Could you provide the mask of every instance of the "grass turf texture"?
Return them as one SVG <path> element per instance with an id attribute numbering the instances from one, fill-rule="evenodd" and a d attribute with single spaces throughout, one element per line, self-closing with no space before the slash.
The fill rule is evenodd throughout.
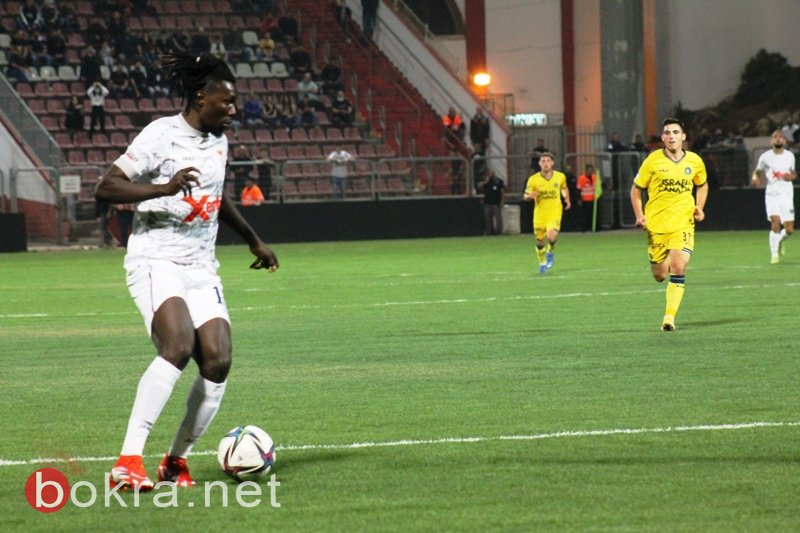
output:
<path id="1" fill-rule="evenodd" d="M 231 523 L 260 530 L 320 531 L 434 530 L 797 531 L 800 525 L 800 441 L 796 317 L 800 260 L 792 241 L 781 265 L 770 265 L 765 232 L 699 232 L 675 333 L 659 333 L 666 287 L 651 280 L 641 232 L 561 236 L 552 272 L 539 276 L 531 236 L 276 245 L 282 268 L 273 275 L 249 270 L 250 255 L 244 247 L 220 247 L 221 274 L 233 324 L 234 362 L 223 407 L 196 451 L 212 452 L 227 429 L 248 422 L 265 428 L 278 444 L 276 498 L 282 507 L 273 509 L 265 483 L 260 506 L 242 509 L 233 501 L 235 482 L 226 479 L 210 452 L 188 460 L 197 481 L 226 481 L 230 506 L 213 496 L 206 508 L 202 488 L 178 491 L 178 508 L 156 508 L 153 494 L 143 495 L 137 509 L 127 493 L 128 508 L 103 506 L 102 478 L 113 459 L 10 465 L 1 461 L 76 457 L 109 458 L 118 454 L 138 379 L 155 354 L 125 285 L 120 252 L 106 250 L 3 255 L 0 264 L 0 334 L 3 400 L 0 404 L 0 521 L 1 531 L 218 530 Z M 24 499 L 25 479 L 42 466 L 58 468 L 74 482 L 85 479 L 100 487 L 97 505 L 81 510 L 70 503 L 52 515 L 34 511 Z M 152 475 L 177 426 L 195 369 L 190 366 L 149 437 L 145 463 Z M 782 426 L 621 434 L 553 435 L 559 432 L 751 423 L 790 423 Z M 436 441 L 395 446 L 325 447 L 355 443 L 393 443 L 404 440 Z M 550 435 L 538 440 L 497 440 L 508 435 Z M 479 442 L 442 442 L 471 437 L 487 438 Z"/>

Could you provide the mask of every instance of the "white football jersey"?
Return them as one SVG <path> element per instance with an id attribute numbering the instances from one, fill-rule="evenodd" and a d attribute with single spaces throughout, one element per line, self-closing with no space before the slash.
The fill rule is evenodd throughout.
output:
<path id="1" fill-rule="evenodd" d="M 135 138 L 126 151 L 114 163 L 134 182 L 165 184 L 181 169 L 191 167 L 199 169 L 199 186 L 193 186 L 190 197 L 180 192 L 173 196 L 161 197 L 140 202 L 136 209 L 133 230 L 128 243 L 126 263 L 139 258 L 162 259 L 181 264 L 215 263 L 215 243 L 218 227 L 218 217 L 223 193 L 229 142 L 224 134 L 218 137 L 195 130 L 179 114 L 154 120 Z"/>
<path id="2" fill-rule="evenodd" d="M 784 180 L 781 176 L 795 170 L 795 155 L 790 151 L 785 149 L 779 154 L 770 149 L 762 154 L 759 158 L 756 169 L 764 172 L 766 179 L 766 195 L 779 195 L 786 194 L 793 197 L 793 182 Z"/>

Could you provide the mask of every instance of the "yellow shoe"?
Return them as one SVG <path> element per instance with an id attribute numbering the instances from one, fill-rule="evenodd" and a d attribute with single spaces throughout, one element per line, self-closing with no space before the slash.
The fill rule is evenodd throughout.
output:
<path id="1" fill-rule="evenodd" d="M 780 257 L 777 255 L 773 255 L 771 258 L 771 264 L 779 264 L 780 262 Z"/>
<path id="2" fill-rule="evenodd" d="M 661 327 L 661 331 L 675 331 L 676 328 L 674 316 L 666 314 L 663 319 Z"/>

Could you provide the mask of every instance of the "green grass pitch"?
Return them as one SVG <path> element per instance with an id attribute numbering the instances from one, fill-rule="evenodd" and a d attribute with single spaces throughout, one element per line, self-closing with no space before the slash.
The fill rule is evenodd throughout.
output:
<path id="1" fill-rule="evenodd" d="M 282 267 L 276 274 L 248 270 L 250 255 L 244 246 L 220 247 L 218 255 L 233 326 L 234 362 L 222 410 L 188 462 L 198 483 L 221 481 L 230 494 L 227 508 L 213 492 L 207 506 L 202 487 L 179 491 L 172 507 L 155 493 L 142 495 L 137 508 L 130 493 L 104 506 L 102 480 L 118 454 L 138 379 L 155 354 L 125 285 L 121 252 L 112 250 L 25 253 L 0 256 L 0 391 L 0 531 L 221 531 L 234 526 L 257 531 L 799 531 L 800 525 L 800 402 L 797 311 L 800 298 L 800 242 L 790 241 L 783 263 L 770 266 L 766 230 L 754 232 L 699 232 L 675 333 L 660 333 L 665 285 L 652 281 L 640 231 L 561 235 L 553 271 L 539 276 L 531 236 L 275 245 Z M 241 423 L 265 428 L 278 444 L 273 507 L 265 479 L 259 505 L 241 507 L 232 500 L 237 486 L 220 472 L 214 452 L 223 433 Z M 34 471 L 46 466 L 98 487 L 98 503 L 84 509 L 70 502 L 54 513 L 38 513 L 27 504 L 23 486 Z M 150 436 L 145 463 L 152 476 L 177 427 L 195 369 L 190 366 Z"/>

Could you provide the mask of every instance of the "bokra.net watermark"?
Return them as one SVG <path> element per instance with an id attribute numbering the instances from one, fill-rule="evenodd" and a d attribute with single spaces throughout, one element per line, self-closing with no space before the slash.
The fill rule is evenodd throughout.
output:
<path id="1" fill-rule="evenodd" d="M 83 480 L 70 484 L 67 478 L 61 471 L 51 468 L 42 468 L 32 473 L 28 478 L 25 485 L 25 497 L 31 507 L 40 512 L 51 513 L 60 510 L 69 503 L 78 508 L 87 508 L 95 506 L 112 507 L 111 506 L 140 508 L 140 494 L 138 489 L 131 491 L 121 491 L 121 484 L 111 489 L 109 483 L 110 474 L 105 472 L 100 489 L 92 482 Z M 145 500 L 146 504 L 157 508 L 180 507 L 227 507 L 236 505 L 245 508 L 253 508 L 267 502 L 266 488 L 268 488 L 268 499 L 270 507 L 277 508 L 281 506 L 277 499 L 277 488 L 280 484 L 273 473 L 264 485 L 251 481 L 247 481 L 240 483 L 234 487 L 223 481 L 206 482 L 191 489 L 179 489 L 175 483 L 166 481 L 156 483 L 152 497 Z M 186 501 L 187 490 L 194 494 L 198 489 L 202 490 L 203 498 L 202 502 Z M 121 495 L 129 492 L 133 493 L 132 501 L 125 501 Z M 182 494 L 185 501 L 181 504 Z"/>

